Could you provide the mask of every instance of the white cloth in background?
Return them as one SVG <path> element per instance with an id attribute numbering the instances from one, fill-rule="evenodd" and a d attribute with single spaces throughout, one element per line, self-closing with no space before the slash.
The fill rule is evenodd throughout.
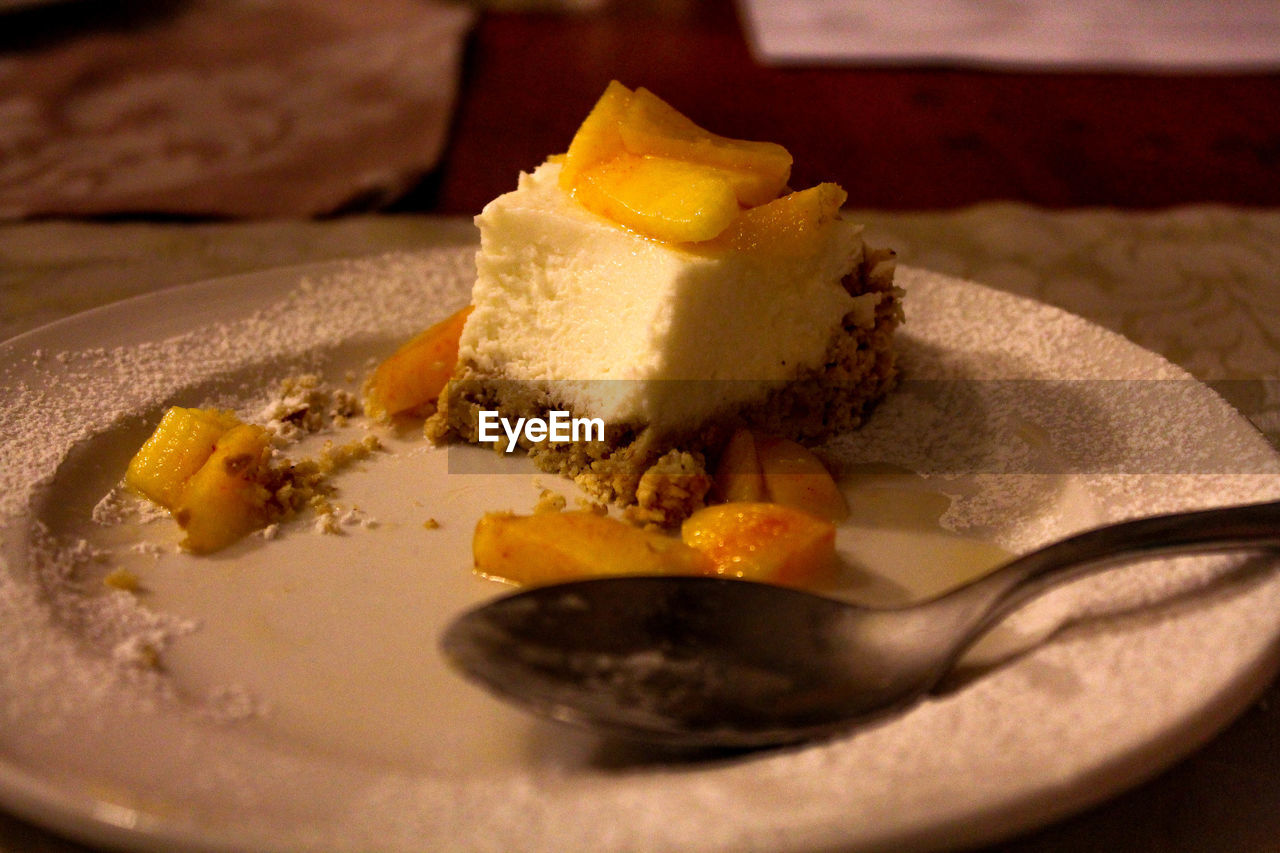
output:
<path id="1" fill-rule="evenodd" d="M 192 0 L 127 27 L 87 26 L 31 48 L 0 53 L 0 220 L 49 215 L 156 214 L 233 217 L 280 217 L 324 214 L 347 207 L 374 207 L 403 193 L 436 164 L 443 148 L 456 98 L 462 45 L 474 16 L 469 7 L 421 0 L 270 0 Z M 69 4 L 60 14 L 76 14 Z"/>
<path id="2" fill-rule="evenodd" d="M 962 64 L 978 67 L 1155 71 L 1265 71 L 1280 68 L 1280 3 L 1273 0 L 877 0 L 740 0 L 744 23 L 757 60 L 767 64 Z"/>

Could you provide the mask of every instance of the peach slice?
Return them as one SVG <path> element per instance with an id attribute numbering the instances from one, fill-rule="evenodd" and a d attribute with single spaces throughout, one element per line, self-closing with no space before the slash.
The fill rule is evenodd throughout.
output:
<path id="1" fill-rule="evenodd" d="M 744 206 L 749 207 L 762 204 L 776 198 L 786 185 L 790 175 L 792 157 L 784 147 L 774 143 L 732 139 L 705 130 L 648 90 L 640 87 L 633 94 L 619 123 L 618 131 L 627 150 L 635 154 L 649 155 L 701 164 L 724 171 L 734 188 L 737 199 Z"/>
<path id="2" fill-rule="evenodd" d="M 848 517 L 849 511 L 846 499 L 822 461 L 808 449 L 793 440 L 755 434 L 747 429 L 738 429 L 733 434 L 723 450 L 714 475 L 715 495 L 724 502 L 751 501 L 765 501 L 781 504 L 802 510 L 824 519 L 839 523 Z"/>
<path id="3" fill-rule="evenodd" d="M 740 212 L 732 185 L 715 169 L 671 159 L 623 154 L 610 160 L 586 168 L 580 173 L 574 195 L 584 207 L 638 233 L 667 242 L 699 242 L 711 239 L 725 230 Z"/>
<path id="4" fill-rule="evenodd" d="M 823 583 L 836 567 L 834 524 L 797 509 L 773 503 L 742 502 L 713 505 L 695 512 L 682 524 L 681 537 L 685 543 L 707 556 L 720 576 L 790 585 L 811 585 Z"/>
<path id="5" fill-rule="evenodd" d="M 715 246 L 740 251 L 763 251 L 789 257 L 803 257 L 816 251 L 820 246 L 823 226 L 837 218 L 840 209 L 847 199 L 847 193 L 835 183 L 822 183 L 805 190 L 794 192 L 765 204 L 743 211 L 724 232 L 715 239 Z"/>
<path id="6" fill-rule="evenodd" d="M 612 159 L 625 150 L 619 130 L 619 126 L 626 112 L 633 95 L 630 89 L 616 81 L 611 81 L 602 95 L 575 134 L 563 159 L 559 182 L 562 189 L 572 191 L 577 184 L 580 173 L 586 168 Z"/>
<path id="7" fill-rule="evenodd" d="M 541 513 L 525 516 L 502 513 L 487 513 L 477 524 L 473 538 L 473 555 L 476 571 L 485 576 L 518 584 L 544 584 L 589 577 L 619 575 L 710 574 L 714 570 L 702 553 L 669 536 L 630 525 L 617 519 L 587 511 Z"/>
<path id="8" fill-rule="evenodd" d="M 736 216 L 740 207 L 764 204 L 782 193 L 790 174 L 792 159 L 784 147 L 771 143 L 732 139 L 706 131 L 646 89 L 632 90 L 613 80 L 579 128 L 561 162 L 560 186 L 588 209 L 647 236 L 669 242 L 696 243 L 718 236 Z"/>
<path id="9" fill-rule="evenodd" d="M 756 448 L 756 441 L 752 431 L 745 429 L 738 429 L 733 433 L 720 456 L 714 476 L 714 494 L 721 502 L 758 502 L 766 500 L 765 482 Z"/>
<path id="10" fill-rule="evenodd" d="M 460 335 L 473 306 L 467 306 L 444 320 L 428 328 L 400 347 L 374 370 L 364 386 L 364 405 L 366 413 L 375 419 L 383 419 L 418 408 L 436 399 L 451 376 L 457 361 Z"/>
<path id="11" fill-rule="evenodd" d="M 771 501 L 802 510 L 823 519 L 838 523 L 849 516 L 847 501 L 823 463 L 811 451 L 794 441 L 773 437 L 757 439 L 756 446 L 767 495 Z"/>
<path id="12" fill-rule="evenodd" d="M 196 553 L 208 553 L 226 546 L 268 522 L 267 504 L 271 496 L 264 483 L 269 476 L 270 436 L 262 426 L 242 424 L 231 428 L 218 439 L 211 455 L 187 482 L 173 509 L 173 517 L 187 534 L 181 545 Z"/>
<path id="13" fill-rule="evenodd" d="M 188 481 L 208 459 L 221 435 L 241 423 L 231 411 L 175 407 L 168 408 L 155 430 L 131 460 L 125 476 L 126 485 L 168 510 L 176 503 Z"/>

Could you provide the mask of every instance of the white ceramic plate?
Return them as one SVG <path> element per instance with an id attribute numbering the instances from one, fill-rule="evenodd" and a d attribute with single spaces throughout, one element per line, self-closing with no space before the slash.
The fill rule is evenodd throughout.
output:
<path id="1" fill-rule="evenodd" d="M 442 627 L 458 609 L 504 590 L 469 573 L 471 528 L 484 510 L 530 510 L 545 486 L 575 499 L 568 483 L 471 448 L 433 449 L 412 432 L 385 436 L 388 449 L 337 477 L 338 504 L 359 510 L 339 535 L 315 533 L 303 522 L 202 559 L 175 552 L 172 522 L 97 524 L 91 514 L 166 405 L 217 403 L 253 416 L 279 379 L 313 369 L 348 389 L 398 341 L 467 300 L 471 251 L 449 251 L 247 275 L 119 303 L 20 337 L 0 348 L 0 805 L 79 839 L 153 849 L 516 850 L 800 850 L 943 846 L 980 841 L 1045 822 L 1129 786 L 1195 748 L 1245 706 L 1274 673 L 1280 577 L 1258 558 L 1163 560 L 1095 576 L 1051 594 L 1015 618 L 970 659 L 976 669 L 949 692 L 883 724 L 828 743 L 712 761 L 665 760 L 522 717 L 461 681 L 442 665 L 434 644 Z M 1218 397 L 1157 357 L 1073 316 L 959 280 L 903 269 L 909 320 L 901 339 L 909 380 L 858 433 L 830 443 L 856 514 L 840 538 L 849 596 L 893 601 L 945 586 L 989 563 L 1000 550 L 1021 550 L 1104 519 L 1280 496 L 1280 463 L 1259 435 Z M 103 573 L 127 565 L 143 582 L 140 593 L 105 592 Z M 1050 641 L 1024 654 L 1010 654 L 1052 633 Z"/>

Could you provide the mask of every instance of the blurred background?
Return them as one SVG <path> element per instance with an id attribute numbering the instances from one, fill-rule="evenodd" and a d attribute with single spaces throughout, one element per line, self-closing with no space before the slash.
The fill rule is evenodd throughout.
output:
<path id="1" fill-rule="evenodd" d="M 228 273 L 474 239 L 465 221 L 550 154 L 561 151 L 610 79 L 648 88 L 709 130 L 729 136 L 780 142 L 795 155 L 794 185 L 836 180 L 849 192 L 849 213 L 909 263 L 969 278 L 1080 313 L 1171 359 L 1218 389 L 1280 447 L 1280 5 L 1270 0 L 987 0 L 495 0 L 485 3 L 375 0 L 0 0 L 0 339 L 123 297 Z M 1083 815 L 1001 845 L 1006 852 L 1102 849 L 1279 850 L 1280 689 L 1273 685 L 1263 700 L 1219 738 L 1153 782 Z M 83 849 L 0 814 L 0 851 Z"/>
<path id="2" fill-rule="evenodd" d="M 796 155 L 796 185 L 834 179 L 849 189 L 852 207 L 923 211 L 1005 199 L 1053 207 L 1096 205 L 1147 208 L 1199 202 L 1270 206 L 1280 201 L 1280 81 L 1280 13 L 1273 2 L 1182 0 L 1072 3 L 941 0 L 740 0 L 501 0 L 473 6 L 412 0 L 132 0 L 5 0 L 0 28 L 0 215 L 10 219 L 64 215 L 311 216 L 373 209 L 470 215 L 551 152 L 562 150 L 609 79 L 649 88 L 719 134 L 780 141 Z"/>

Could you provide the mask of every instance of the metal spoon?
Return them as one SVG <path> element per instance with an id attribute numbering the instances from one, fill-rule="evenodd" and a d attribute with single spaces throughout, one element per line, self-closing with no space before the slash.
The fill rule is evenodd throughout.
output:
<path id="1" fill-rule="evenodd" d="M 1123 559 L 1177 552 L 1228 550 L 1280 545 L 1280 501 L 1144 518 L 1090 530 L 1028 554 L 975 581 L 931 601 L 896 609 L 870 609 L 798 590 L 738 580 L 701 577 L 611 577 L 529 589 L 488 603 L 454 620 L 441 639 L 444 653 L 463 673 L 501 697 L 538 714 L 610 734 L 680 747 L 751 748 L 788 744 L 837 733 L 869 719 L 909 705 L 936 687 L 970 645 L 1016 607 L 1054 586 Z"/>

